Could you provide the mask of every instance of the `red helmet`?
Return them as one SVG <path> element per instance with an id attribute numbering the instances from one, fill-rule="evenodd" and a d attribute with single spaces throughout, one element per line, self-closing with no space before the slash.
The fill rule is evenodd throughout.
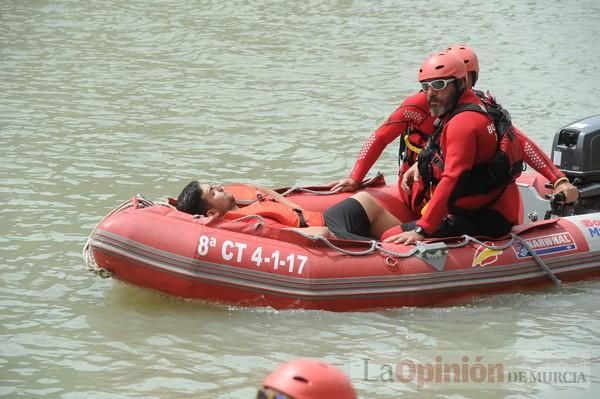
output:
<path id="1" fill-rule="evenodd" d="M 448 47 L 448 51 L 453 53 L 462 58 L 466 66 L 468 72 L 475 72 L 477 76 L 479 73 L 479 63 L 478 58 L 475 52 L 469 47 L 462 44 L 452 45 L 453 46 Z"/>
<path id="2" fill-rule="evenodd" d="M 435 53 L 426 58 L 419 71 L 418 80 L 420 81 L 424 81 L 433 79 L 453 77 L 457 79 L 465 78 L 467 70 L 465 64 L 462 59 L 457 56 L 456 54 L 448 52 L 441 52 L 439 53 Z"/>
<path id="3" fill-rule="evenodd" d="M 358 399 L 350 381 L 342 371 L 330 365 L 317 360 L 309 359 L 297 359 L 288 362 L 280 366 L 268 376 L 266 378 L 263 383 L 264 387 L 276 390 L 298 399 L 321 399 L 325 398 L 346 399 Z"/>

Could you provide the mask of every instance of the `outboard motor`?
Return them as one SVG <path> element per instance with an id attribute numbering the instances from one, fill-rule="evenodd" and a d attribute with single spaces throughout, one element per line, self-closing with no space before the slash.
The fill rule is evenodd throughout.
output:
<path id="1" fill-rule="evenodd" d="M 551 156 L 553 162 L 569 179 L 579 190 L 580 196 L 573 209 L 574 214 L 590 213 L 600 211 L 600 115 L 594 115 L 572 123 L 558 130 L 554 137 Z"/>

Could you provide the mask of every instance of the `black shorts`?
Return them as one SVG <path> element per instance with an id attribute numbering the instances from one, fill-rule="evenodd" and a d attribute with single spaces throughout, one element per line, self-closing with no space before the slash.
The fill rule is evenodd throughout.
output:
<path id="1" fill-rule="evenodd" d="M 513 226 L 501 213 L 493 209 L 484 209 L 471 212 L 457 212 L 443 218 L 442 221 L 434 233 L 429 235 L 429 237 L 454 237 L 463 235 L 476 236 L 484 236 L 494 238 L 500 237 L 508 234 Z M 409 231 L 414 229 L 417 221 L 405 223 L 401 226 L 404 231 Z"/>
<path id="2" fill-rule="evenodd" d="M 352 240 L 369 241 L 374 239 L 370 237 L 371 231 L 371 224 L 366 212 L 360 203 L 356 200 L 352 198 L 348 198 L 327 209 L 324 214 L 325 223 L 329 230 L 338 238 Z"/>

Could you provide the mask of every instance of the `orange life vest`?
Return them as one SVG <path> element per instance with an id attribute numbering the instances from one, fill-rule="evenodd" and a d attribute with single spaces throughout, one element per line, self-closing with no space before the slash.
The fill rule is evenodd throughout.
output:
<path id="1" fill-rule="evenodd" d="M 234 196 L 236 204 L 239 206 L 243 206 L 251 204 L 257 201 L 260 201 L 267 198 L 263 193 L 257 190 L 253 187 L 246 184 L 231 184 L 223 187 L 226 192 L 230 193 Z"/>
<path id="2" fill-rule="evenodd" d="M 239 207 L 240 208 L 228 211 L 223 217 L 228 220 L 234 220 L 245 216 L 256 215 L 271 219 L 283 225 L 294 227 L 325 226 L 324 221 L 323 214 L 318 212 L 296 209 L 280 203 L 275 200 L 268 197 L 250 186 L 240 184 L 224 187 L 225 190 L 233 194 Z M 248 205 L 242 206 L 249 202 L 253 202 Z"/>

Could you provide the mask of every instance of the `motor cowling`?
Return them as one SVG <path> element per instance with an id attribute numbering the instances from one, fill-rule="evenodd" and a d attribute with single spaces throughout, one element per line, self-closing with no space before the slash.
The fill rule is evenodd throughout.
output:
<path id="1" fill-rule="evenodd" d="M 572 180 L 578 178 L 586 182 L 600 182 L 600 115 L 595 115 L 580 120 L 565 126 L 558 130 L 554 138 L 552 150 L 552 162 Z"/>
<path id="2" fill-rule="evenodd" d="M 598 212 L 600 208 L 600 115 L 595 115 L 577 121 L 563 127 L 557 131 L 554 137 L 551 157 L 553 162 L 569 179 L 579 189 L 580 198 L 575 205 L 575 214 Z"/>

